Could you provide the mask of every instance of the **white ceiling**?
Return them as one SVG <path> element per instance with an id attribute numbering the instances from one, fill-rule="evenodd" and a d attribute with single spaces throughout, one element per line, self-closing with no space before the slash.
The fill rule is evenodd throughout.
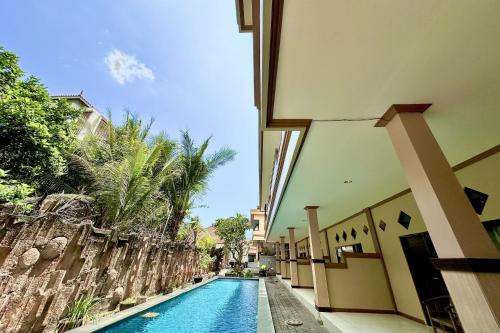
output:
<path id="1" fill-rule="evenodd" d="M 285 1 L 281 37 L 274 118 L 323 119 L 380 117 L 390 105 L 397 103 L 434 103 L 424 115 L 451 164 L 456 164 L 500 143 L 500 1 L 484 0 L 384 0 L 362 1 L 316 0 L 312 1 Z M 373 128 L 374 121 L 362 122 L 313 122 L 278 212 L 269 239 L 274 240 L 288 233 L 285 227 L 296 226 L 298 239 L 306 235 L 304 205 L 319 205 L 319 220 L 321 228 L 334 223 L 407 187 L 385 128 Z M 267 147 L 274 144 L 268 141 L 264 138 L 264 162 Z M 264 169 L 272 167 L 272 163 L 265 162 Z M 343 184 L 346 179 L 352 180 L 351 184 Z"/>

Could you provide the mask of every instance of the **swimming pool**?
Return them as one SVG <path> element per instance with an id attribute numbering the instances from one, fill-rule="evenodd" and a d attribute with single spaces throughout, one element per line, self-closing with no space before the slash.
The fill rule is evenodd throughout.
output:
<path id="1" fill-rule="evenodd" d="M 152 307 L 144 311 L 97 331 L 101 333 L 116 333 L 120 332 L 133 333 L 139 332 L 144 333 L 158 333 L 163 332 L 190 333 L 194 332 L 201 333 L 221 332 L 234 333 L 256 333 L 257 326 L 258 280 L 232 279 L 219 278 L 202 286 Z M 143 318 L 142 315 L 147 312 L 156 312 L 160 314 L 157 318 Z"/>

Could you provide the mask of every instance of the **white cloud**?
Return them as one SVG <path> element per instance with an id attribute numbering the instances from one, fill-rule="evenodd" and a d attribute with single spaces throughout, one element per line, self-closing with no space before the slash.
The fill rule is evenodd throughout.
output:
<path id="1" fill-rule="evenodd" d="M 113 78 L 121 85 L 139 79 L 143 79 L 154 80 L 154 72 L 144 64 L 138 61 L 133 55 L 129 55 L 116 49 L 112 49 L 106 56 L 104 60 Z"/>

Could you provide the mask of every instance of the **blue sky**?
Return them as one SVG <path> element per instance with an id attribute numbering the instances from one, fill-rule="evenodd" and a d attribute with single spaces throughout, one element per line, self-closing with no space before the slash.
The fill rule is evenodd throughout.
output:
<path id="1" fill-rule="evenodd" d="M 253 106 L 251 34 L 238 34 L 234 2 L 229 0 L 181 1 L 164 0 L 72 1 L 33 0 L 29 1 L 3 1 L 0 7 L 2 13 L 0 45 L 20 56 L 20 65 L 26 73 L 39 77 L 52 94 L 77 94 L 84 89 L 84 96 L 103 114 L 109 108 L 115 121 L 121 119 L 125 107 L 144 119 L 155 118 L 153 132 L 165 131 L 170 137 L 178 138 L 180 129 L 188 129 L 197 142 L 212 135 L 211 150 L 227 145 L 238 152 L 236 160 L 218 170 L 210 182 L 210 188 L 199 203 L 210 206 L 195 211 L 204 225 L 210 225 L 216 218 L 233 215 L 237 212 L 248 214 L 258 201 L 257 113 Z M 122 65 L 119 71 L 111 72 L 117 62 Z M 127 62 L 132 65 L 127 71 Z"/>

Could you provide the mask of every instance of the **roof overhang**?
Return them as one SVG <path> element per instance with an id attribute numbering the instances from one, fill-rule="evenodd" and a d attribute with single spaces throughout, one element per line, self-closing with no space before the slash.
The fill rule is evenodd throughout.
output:
<path id="1" fill-rule="evenodd" d="M 386 131 L 373 126 L 393 104 L 412 104 L 433 103 L 425 117 L 452 166 L 460 163 L 499 144 L 498 127 L 500 120 L 500 43 L 496 40 L 500 32 L 500 3 L 483 0 L 435 0 L 411 1 L 392 0 L 381 3 L 349 2 L 338 0 L 308 1 L 292 1 L 275 0 L 264 2 L 259 18 L 260 25 L 259 46 L 262 51 L 260 60 L 261 104 L 260 127 L 263 131 L 260 147 L 260 204 L 267 203 L 269 180 L 281 131 L 299 131 L 301 135 L 289 171 L 281 176 L 286 178 L 284 191 L 278 202 L 276 214 L 268 229 L 267 241 L 275 241 L 288 234 L 286 227 L 295 226 L 297 239 L 307 233 L 304 205 L 317 205 L 320 227 L 331 225 L 405 189 L 407 184 Z"/>

